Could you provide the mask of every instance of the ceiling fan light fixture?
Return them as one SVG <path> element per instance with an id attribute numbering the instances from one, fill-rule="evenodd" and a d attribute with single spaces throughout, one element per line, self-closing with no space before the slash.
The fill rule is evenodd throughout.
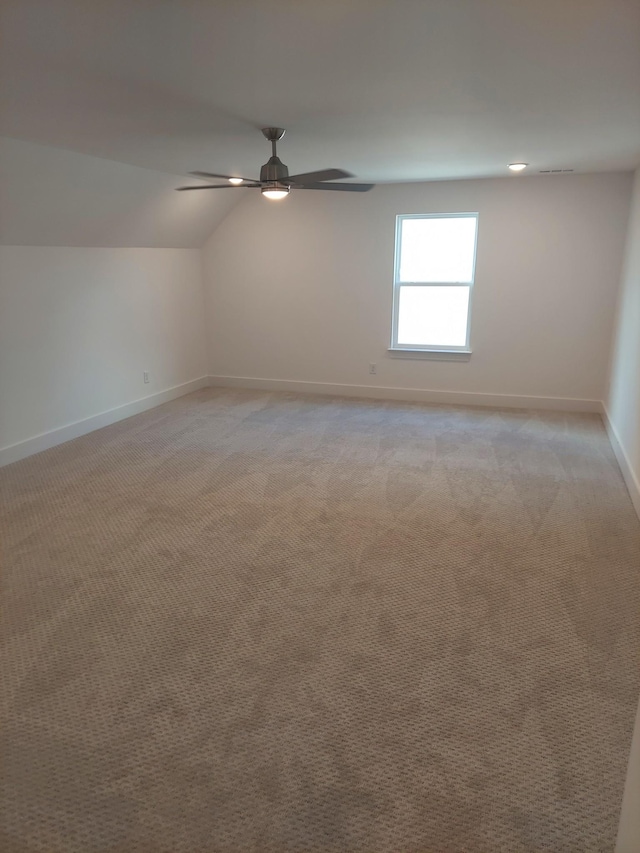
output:
<path id="1" fill-rule="evenodd" d="M 236 185 L 243 183 L 243 178 L 232 177 L 228 179 L 231 184 L 235 184 Z"/>
<path id="2" fill-rule="evenodd" d="M 287 196 L 290 190 L 290 187 L 286 185 L 274 183 L 262 187 L 261 190 L 262 195 L 272 200 L 278 200 Z"/>

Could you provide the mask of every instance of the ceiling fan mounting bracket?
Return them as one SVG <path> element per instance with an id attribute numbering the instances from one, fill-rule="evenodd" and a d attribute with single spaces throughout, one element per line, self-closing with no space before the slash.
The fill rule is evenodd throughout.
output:
<path id="1" fill-rule="evenodd" d="M 267 127 L 261 129 L 264 136 L 268 140 L 272 142 L 276 142 L 280 140 L 285 134 L 285 129 L 276 127 Z"/>

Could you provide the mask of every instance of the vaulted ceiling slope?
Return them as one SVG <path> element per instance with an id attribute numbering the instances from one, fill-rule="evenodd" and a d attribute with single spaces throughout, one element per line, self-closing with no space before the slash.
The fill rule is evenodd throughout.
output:
<path id="1" fill-rule="evenodd" d="M 86 155 L 8 138 L 0 138 L 0 245 L 118 247 L 195 248 L 202 246 L 220 222 L 237 202 L 240 194 L 224 193 L 177 193 L 174 188 L 185 181 L 182 177 Z"/>
<path id="2" fill-rule="evenodd" d="M 640 159 L 640 5 L 638 0 L 250 0 L 4 0 L 0 84 L 0 111 L 5 135 L 175 174 L 196 169 L 254 174 L 268 152 L 257 128 L 270 124 L 288 128 L 279 153 L 294 172 L 336 165 L 372 181 L 411 181 L 503 175 L 508 161 L 525 160 L 532 169 L 561 168 L 590 171 L 633 169 Z"/>

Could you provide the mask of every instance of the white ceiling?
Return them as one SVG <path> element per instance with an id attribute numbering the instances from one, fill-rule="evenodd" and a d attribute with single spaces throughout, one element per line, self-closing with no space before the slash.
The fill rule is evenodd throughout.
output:
<path id="1" fill-rule="evenodd" d="M 640 160 L 640 0 L 179 0 L 2 0 L 3 40 L 0 62 L 0 130 L 2 134 L 178 175 L 194 169 L 255 174 L 270 152 L 257 128 L 269 124 L 288 128 L 279 153 L 292 172 L 339 166 L 373 181 L 410 181 L 503 175 L 508 161 L 525 160 L 532 170 L 558 168 L 593 171 L 635 168 Z"/>
<path id="2" fill-rule="evenodd" d="M 176 193 L 173 188 L 185 181 L 181 177 L 73 152 L 7 138 L 0 138 L 0 244 L 9 245 L 116 247 L 196 248 L 202 246 L 237 201 L 236 193 Z"/>

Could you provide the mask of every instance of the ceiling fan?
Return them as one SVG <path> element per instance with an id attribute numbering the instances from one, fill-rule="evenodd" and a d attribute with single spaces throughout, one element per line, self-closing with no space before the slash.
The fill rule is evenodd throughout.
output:
<path id="1" fill-rule="evenodd" d="M 367 183 L 329 183 L 341 178 L 353 177 L 352 173 L 339 169 L 327 169 L 290 176 L 287 167 L 277 155 L 276 144 L 285 135 L 285 129 L 274 127 L 262 128 L 263 134 L 272 146 L 272 156 L 261 168 L 259 180 L 218 174 L 201 171 L 190 172 L 189 174 L 199 177 L 225 179 L 229 183 L 177 187 L 178 191 L 227 188 L 233 187 L 242 188 L 259 188 L 264 196 L 273 199 L 282 199 L 293 189 L 341 191 L 346 192 L 367 192 L 376 185 Z"/>

